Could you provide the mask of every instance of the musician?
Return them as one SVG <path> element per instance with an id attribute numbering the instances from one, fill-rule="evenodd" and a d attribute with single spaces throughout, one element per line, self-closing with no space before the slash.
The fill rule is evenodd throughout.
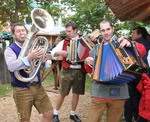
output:
<path id="1" fill-rule="evenodd" d="M 69 93 L 71 88 L 72 88 L 72 94 L 73 92 L 72 101 L 70 115 L 70 119 L 76 122 L 81 122 L 80 118 L 77 116 L 75 112 L 78 104 L 79 99 L 79 95 L 80 95 L 84 94 L 85 84 L 85 75 L 84 68 L 83 66 L 84 62 L 72 64 L 70 61 L 66 60 L 67 55 L 68 57 L 67 47 L 70 43 L 70 38 L 73 40 L 75 40 L 79 38 L 79 36 L 77 33 L 78 28 L 77 27 L 75 23 L 71 21 L 70 21 L 65 25 L 67 38 L 58 43 L 58 45 L 53 49 L 51 53 L 54 57 L 61 56 L 63 57 L 62 64 L 61 84 L 60 93 L 58 96 L 56 106 L 54 110 L 53 121 L 54 122 L 59 122 L 59 120 L 58 116 L 59 110 L 65 98 Z"/>
<path id="2" fill-rule="evenodd" d="M 88 115 L 88 119 L 87 122 L 100 122 L 102 118 L 102 116 L 105 110 L 107 110 L 106 118 L 106 122 L 119 122 L 121 117 L 122 117 L 122 114 L 124 106 L 125 99 L 129 98 L 128 88 L 127 83 L 115 84 L 99 82 L 93 80 L 92 85 L 92 100 L 89 111 Z M 95 60 L 96 60 L 95 55 L 97 55 L 98 49 L 101 44 L 107 44 L 109 40 L 113 37 L 114 33 L 114 27 L 111 22 L 107 20 L 103 20 L 99 25 L 100 29 L 100 33 L 102 37 L 103 38 L 102 43 L 98 44 L 92 49 L 90 53 L 90 57 L 87 57 L 85 61 L 85 62 L 88 66 L 93 67 Z M 131 47 L 131 43 L 127 40 L 123 38 L 118 38 L 118 40 L 120 43 L 120 48 L 125 47 Z"/>
<path id="3" fill-rule="evenodd" d="M 58 43 L 62 40 L 61 36 L 58 36 L 55 40 L 51 47 L 50 46 L 49 51 L 52 51 L 53 47 L 54 49 Z"/>
<path id="4" fill-rule="evenodd" d="M 137 78 L 132 81 L 128 83 L 129 91 L 130 98 L 125 102 L 125 111 L 124 113 L 126 122 L 132 122 L 132 118 L 134 117 L 134 119 L 136 122 L 139 115 L 138 113 L 139 111 L 139 103 L 141 98 L 141 94 L 138 90 L 137 88 L 136 88 L 139 83 L 141 78 L 138 76 L 135 77 Z M 148 65 L 147 59 L 148 53 L 148 52 L 150 49 L 150 42 L 148 40 L 147 36 L 149 35 L 146 29 L 146 28 L 140 26 L 136 26 L 138 27 L 133 28 L 131 38 L 132 36 L 132 41 L 135 41 L 139 43 L 143 44 L 146 49 L 146 53 L 142 58 L 144 62 Z"/>
<path id="5" fill-rule="evenodd" d="M 148 39 L 149 34 L 145 27 L 138 26 L 134 28 L 133 27 L 132 34 L 132 40 L 137 42 L 140 43 L 141 43 L 145 46 L 146 50 L 146 54 L 143 58 L 143 61 L 147 64 L 148 64 L 147 60 L 148 52 L 150 49 L 150 43 Z"/>
<path id="6" fill-rule="evenodd" d="M 13 26 L 12 31 L 13 34 L 12 34 L 14 41 L 14 43 L 6 49 L 4 53 L 7 66 L 8 66 L 8 70 L 10 71 L 12 78 L 11 84 L 13 88 L 13 95 L 15 103 L 17 108 L 18 116 L 20 122 L 30 122 L 30 118 L 31 114 L 32 106 L 35 106 L 39 113 L 42 113 L 43 117 L 42 118 L 42 122 L 51 122 L 52 120 L 52 116 L 53 110 L 52 105 L 47 94 L 46 93 L 41 83 L 40 73 L 38 73 L 36 77 L 30 82 L 23 82 L 18 80 L 14 74 L 15 71 L 19 70 L 21 75 L 27 78 L 29 75 L 23 70 L 25 69 L 29 67 L 30 67 L 30 61 L 34 59 L 36 59 L 42 56 L 42 62 L 44 63 L 46 60 L 46 58 L 43 54 L 41 49 L 36 49 L 31 52 L 28 53 L 27 56 L 26 56 L 21 59 L 17 59 L 18 56 L 22 48 L 23 43 L 24 43 L 27 36 L 28 32 L 26 28 L 23 24 L 19 23 L 15 23 Z"/>

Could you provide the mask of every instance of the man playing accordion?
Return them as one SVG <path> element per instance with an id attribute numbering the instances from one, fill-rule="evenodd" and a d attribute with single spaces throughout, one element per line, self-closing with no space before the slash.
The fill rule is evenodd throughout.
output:
<path id="1" fill-rule="evenodd" d="M 92 85 L 92 100 L 89 111 L 88 116 L 88 121 L 86 122 L 100 122 L 101 119 L 104 111 L 107 110 L 106 118 L 106 122 L 119 122 L 123 112 L 125 99 L 129 98 L 129 96 L 127 82 L 120 83 L 118 84 L 114 84 L 102 82 L 99 82 L 95 80 L 93 80 Z M 100 45 L 107 45 L 112 37 L 114 36 L 114 27 L 111 22 L 107 20 L 104 20 L 99 24 L 100 28 L 100 33 L 103 39 L 101 43 L 102 44 L 98 44 L 91 50 L 90 55 L 90 57 L 87 57 L 85 61 L 85 62 L 88 66 L 93 68 L 93 74 L 94 72 L 94 65 L 97 59 L 96 60 L 95 55 L 97 55 Z M 131 42 L 126 39 L 122 38 L 118 38 L 118 42 L 120 42 L 120 44 L 119 48 L 127 47 L 131 47 Z M 140 47 L 144 50 L 145 49 L 142 44 Z M 106 53 L 103 55 L 111 53 L 106 50 Z M 110 56 L 110 61 L 111 63 L 112 59 Z M 109 67 L 107 66 L 106 66 L 107 68 Z M 141 54 L 140 51 L 139 53 Z"/>
<path id="2" fill-rule="evenodd" d="M 65 98 L 69 93 L 71 88 L 72 88 L 73 97 L 72 98 L 72 104 L 70 114 L 70 119 L 76 122 L 81 122 L 80 118 L 75 114 L 75 112 L 78 102 L 79 98 L 79 94 L 80 95 L 84 94 L 85 84 L 85 75 L 86 73 L 84 71 L 84 61 L 83 61 L 79 63 L 73 63 L 65 59 L 68 57 L 67 47 L 70 45 L 70 39 L 72 40 L 76 40 L 80 37 L 79 36 L 77 33 L 77 27 L 75 23 L 71 21 L 65 25 L 67 38 L 59 42 L 57 46 L 53 49 L 51 53 L 54 57 L 61 56 L 63 57 L 62 64 L 61 84 L 60 93 L 58 96 L 58 97 L 55 109 L 54 108 L 53 122 L 59 122 L 58 113 L 61 106 Z"/>

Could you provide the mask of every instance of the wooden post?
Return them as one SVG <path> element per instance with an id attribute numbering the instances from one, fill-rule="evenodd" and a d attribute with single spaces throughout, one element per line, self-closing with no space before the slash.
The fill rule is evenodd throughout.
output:
<path id="1" fill-rule="evenodd" d="M 45 78 L 54 70 L 54 89 L 57 90 L 60 85 L 60 71 L 59 64 L 59 60 L 58 60 L 54 62 L 53 62 L 51 66 L 48 71 L 44 74 L 43 73 L 42 80 L 42 81 L 46 79 Z"/>
<path id="2" fill-rule="evenodd" d="M 11 77 L 6 64 L 4 56 L 4 53 L 1 48 L 0 53 L 0 84 L 4 84 L 12 82 L 11 81 Z"/>
<path id="3" fill-rule="evenodd" d="M 56 66 L 58 64 L 58 60 L 57 62 L 53 63 L 49 69 L 42 77 L 42 81 L 46 80 L 45 79 L 49 74 Z"/>

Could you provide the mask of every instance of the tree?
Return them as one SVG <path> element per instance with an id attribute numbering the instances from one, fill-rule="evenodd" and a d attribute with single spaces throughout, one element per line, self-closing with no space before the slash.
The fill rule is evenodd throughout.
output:
<path id="1" fill-rule="evenodd" d="M 76 13 L 75 14 L 66 18 L 63 18 L 64 23 L 65 22 L 69 20 L 72 20 L 76 22 L 78 26 L 80 31 L 83 32 L 88 32 L 92 30 L 94 30 L 100 27 L 98 27 L 99 22 L 105 18 L 106 19 L 110 19 L 114 21 L 115 21 L 116 18 L 115 17 L 111 12 L 109 8 L 106 6 L 104 1 L 102 0 L 75 0 L 77 1 L 71 0 L 62 0 L 62 4 L 67 5 L 65 6 L 69 6 L 69 8 L 72 12 Z"/>
<path id="2" fill-rule="evenodd" d="M 92 30 L 99 28 L 98 26 L 100 21 L 104 19 L 108 19 L 109 20 L 114 24 L 116 32 L 119 32 L 116 34 L 122 34 L 117 30 L 129 30 L 129 34 L 130 32 L 130 30 L 137 25 L 148 25 L 141 22 L 129 22 L 131 21 L 121 22 L 119 21 L 110 9 L 109 9 L 104 0 L 62 0 L 62 3 L 65 7 L 66 5 L 66 11 L 68 12 L 69 8 L 74 14 L 75 15 L 69 15 L 67 18 L 66 15 L 63 19 L 63 21 L 64 23 L 68 21 L 68 20 L 72 20 L 76 22 L 78 26 L 80 31 L 83 32 L 87 32 L 87 33 Z"/>
<path id="3" fill-rule="evenodd" d="M 8 21 L 11 23 L 14 23 L 20 21 L 18 22 L 23 22 L 25 17 L 27 17 L 28 20 L 30 18 L 30 14 L 31 10 L 35 7 L 39 7 L 44 9 L 49 12 L 52 16 L 57 17 L 59 16 L 61 9 L 56 5 L 57 6 L 53 5 L 52 7 L 53 1 L 53 0 L 50 2 L 46 0 L 32 0 L 34 1 L 28 0 L 0 0 L 1 4 L 0 5 L 0 16 L 1 24 L 3 24 Z M 32 3 L 36 5 L 37 6 L 33 6 Z"/>

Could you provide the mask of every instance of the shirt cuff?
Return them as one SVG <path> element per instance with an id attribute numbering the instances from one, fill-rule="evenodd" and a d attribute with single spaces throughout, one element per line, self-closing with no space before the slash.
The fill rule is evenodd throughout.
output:
<path id="1" fill-rule="evenodd" d="M 27 56 L 22 58 L 21 59 L 26 66 L 29 67 L 30 67 L 30 64 L 28 60 L 28 57 Z"/>

